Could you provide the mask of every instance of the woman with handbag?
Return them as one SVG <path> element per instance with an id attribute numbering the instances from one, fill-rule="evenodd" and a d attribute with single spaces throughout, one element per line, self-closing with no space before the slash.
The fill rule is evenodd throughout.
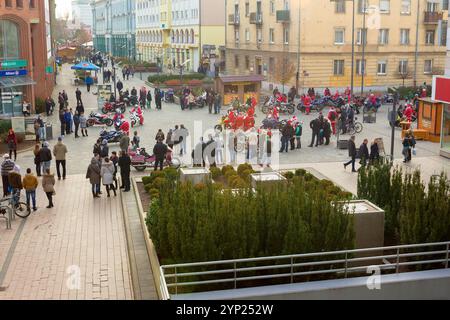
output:
<path id="1" fill-rule="evenodd" d="M 50 209 L 54 207 L 53 201 L 52 198 L 56 193 L 54 187 L 55 183 L 55 179 L 54 174 L 50 174 L 50 169 L 46 169 L 44 176 L 43 174 L 42 185 L 43 189 L 47 196 L 49 203 L 49 204 L 46 209 Z"/>

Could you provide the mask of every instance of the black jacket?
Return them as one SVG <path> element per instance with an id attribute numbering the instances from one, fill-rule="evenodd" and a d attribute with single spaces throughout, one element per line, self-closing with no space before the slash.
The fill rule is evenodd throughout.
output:
<path id="1" fill-rule="evenodd" d="M 319 133 L 322 127 L 322 124 L 320 120 L 319 119 L 315 119 L 310 122 L 310 128 L 312 129 L 313 133 Z"/>
<path id="2" fill-rule="evenodd" d="M 372 143 L 370 150 L 371 148 L 370 153 L 370 159 L 373 160 L 378 159 L 379 157 L 379 149 L 378 144 L 374 143 L 373 145 Z"/>
<path id="3" fill-rule="evenodd" d="M 45 162 L 50 161 L 52 160 L 52 156 L 51 152 L 49 148 L 43 147 L 39 152 L 39 158 L 41 162 Z"/>
<path id="4" fill-rule="evenodd" d="M 120 168 L 121 174 L 129 174 L 131 170 L 131 160 L 129 156 L 127 155 L 119 157 L 118 165 Z"/>
<path id="5" fill-rule="evenodd" d="M 286 138 L 292 138 L 295 134 L 294 128 L 290 125 L 286 125 L 283 129 L 282 132 L 282 136 Z"/>
<path id="6" fill-rule="evenodd" d="M 359 157 L 362 159 L 369 159 L 369 153 L 367 145 L 363 143 L 364 144 L 361 144 L 359 151 Z"/>
<path id="7" fill-rule="evenodd" d="M 348 143 L 349 156 L 351 157 L 355 157 L 355 159 L 357 155 L 356 146 L 353 140 L 350 139 Z"/>
<path id="8" fill-rule="evenodd" d="M 167 145 L 161 142 L 158 142 L 154 147 L 153 152 L 156 158 L 160 160 L 165 159 L 168 149 Z"/>

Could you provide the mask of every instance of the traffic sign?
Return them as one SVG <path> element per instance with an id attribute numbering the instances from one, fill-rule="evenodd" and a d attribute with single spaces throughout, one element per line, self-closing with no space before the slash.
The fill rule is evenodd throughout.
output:
<path id="1" fill-rule="evenodd" d="M 24 76 L 27 75 L 27 70 L 0 70 L 0 77 L 20 76 Z"/>
<path id="2" fill-rule="evenodd" d="M 45 70 L 45 71 L 47 74 L 51 74 L 55 71 L 54 70 L 52 66 L 47 66 Z"/>
<path id="3" fill-rule="evenodd" d="M 0 62 L 0 66 L 2 69 L 19 68 L 27 67 L 27 60 L 8 60 Z"/>

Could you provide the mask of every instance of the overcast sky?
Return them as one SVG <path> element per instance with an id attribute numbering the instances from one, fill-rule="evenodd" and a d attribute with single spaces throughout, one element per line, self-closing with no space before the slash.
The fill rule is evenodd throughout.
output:
<path id="1" fill-rule="evenodd" d="M 71 1 L 69 0 L 56 0 L 56 13 L 57 17 L 60 17 L 66 15 L 68 12 L 70 16 L 71 8 Z"/>

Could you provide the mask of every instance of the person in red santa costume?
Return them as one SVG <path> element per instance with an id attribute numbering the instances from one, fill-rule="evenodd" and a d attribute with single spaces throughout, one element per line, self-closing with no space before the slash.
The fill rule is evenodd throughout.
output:
<path id="1" fill-rule="evenodd" d="M 414 113 L 414 111 L 412 107 L 412 104 L 408 103 L 403 115 L 404 115 L 408 122 L 412 122 L 412 118 Z"/>
<path id="2" fill-rule="evenodd" d="M 244 131 L 247 131 L 254 127 L 255 123 L 254 117 L 249 115 L 248 115 L 244 117 Z"/>
<path id="3" fill-rule="evenodd" d="M 234 130 L 236 130 L 244 128 L 244 118 L 245 118 L 243 113 L 239 113 L 237 117 L 236 118 Z"/>
<path id="4" fill-rule="evenodd" d="M 272 111 L 272 117 L 277 121 L 279 121 L 279 116 L 278 107 L 275 106 Z"/>
<path id="5" fill-rule="evenodd" d="M 352 93 L 350 88 L 348 86 L 346 90 L 345 90 L 344 94 L 346 97 L 348 102 L 350 102 L 352 99 Z"/>
<path id="6" fill-rule="evenodd" d="M 333 135 L 336 135 L 336 123 L 338 118 L 338 114 L 333 106 L 330 110 L 327 117 L 329 120 L 331 124 Z"/>
<path id="7" fill-rule="evenodd" d="M 327 97 L 331 97 L 331 92 L 329 88 L 327 87 L 324 92 L 324 96 Z"/>
<path id="8" fill-rule="evenodd" d="M 333 97 L 334 100 L 337 100 L 340 96 L 339 90 L 336 90 L 336 92 L 334 96 Z"/>
<path id="9" fill-rule="evenodd" d="M 312 103 L 311 97 L 307 95 L 306 97 L 305 95 L 304 103 L 306 114 L 309 115 L 311 111 L 311 101 Z"/>

